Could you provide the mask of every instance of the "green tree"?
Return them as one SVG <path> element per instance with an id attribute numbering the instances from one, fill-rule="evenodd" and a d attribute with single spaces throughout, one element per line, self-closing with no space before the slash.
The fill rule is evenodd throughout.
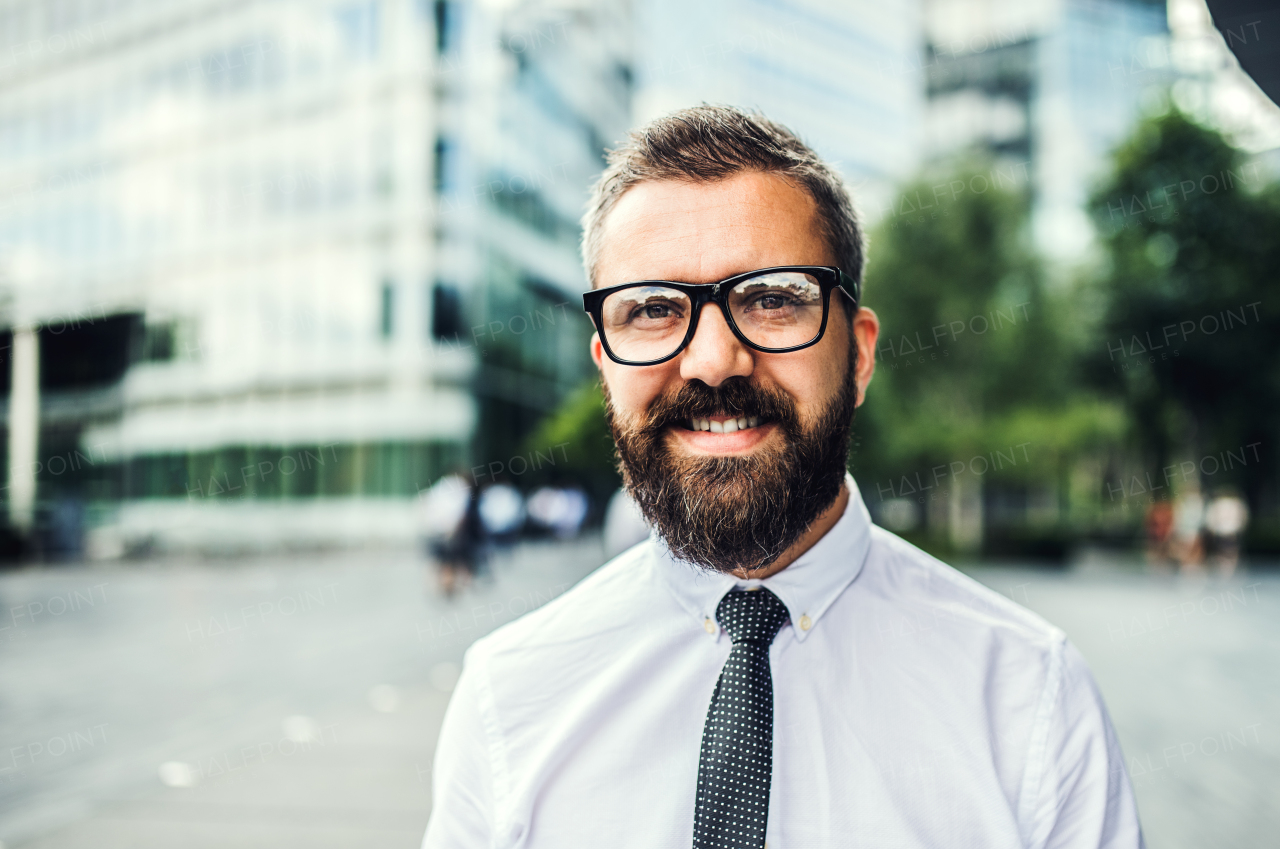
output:
<path id="1" fill-rule="evenodd" d="M 570 394 L 555 412 L 542 421 L 525 442 L 528 453 L 554 451 L 557 458 L 555 465 L 543 465 L 534 475 L 538 482 L 572 482 L 583 486 L 597 505 L 601 505 L 622 484 L 615 463 L 614 443 L 606 422 L 603 396 L 598 379 L 592 379 Z"/>
<path id="2" fill-rule="evenodd" d="M 1100 232 L 1106 262 L 1096 284 L 1104 306 L 1099 341 L 1090 354 L 1094 382 L 1125 403 L 1143 464 L 1158 482 L 1172 461 L 1218 457 L 1218 463 L 1205 460 L 1206 488 L 1229 484 L 1240 486 L 1256 512 L 1277 472 L 1275 437 L 1280 423 L 1280 303 L 1270 291 L 1280 267 L 1280 191 L 1220 135 L 1175 111 L 1142 122 L 1114 154 L 1114 171 L 1094 195 L 1090 206 Z M 1248 460 L 1213 472 L 1229 451 Z"/>
<path id="3" fill-rule="evenodd" d="M 983 486 L 999 481 L 1006 491 L 1045 488 L 1059 505 L 1070 501 L 1069 470 L 1076 454 L 1109 438 L 1121 427 L 1116 411 L 1080 395 L 1074 361 L 1082 338 L 1076 301 L 1066 292 L 1051 292 L 1029 236 L 1029 197 L 1021 173 L 980 161 L 968 161 L 932 179 L 924 178 L 905 188 L 872 236 L 864 304 L 878 311 L 882 326 L 876 376 L 858 420 L 852 463 L 869 504 L 905 496 L 925 507 L 932 534 L 943 521 L 953 544 L 975 546 L 985 521 Z M 921 541 L 937 546 L 937 538 Z"/>

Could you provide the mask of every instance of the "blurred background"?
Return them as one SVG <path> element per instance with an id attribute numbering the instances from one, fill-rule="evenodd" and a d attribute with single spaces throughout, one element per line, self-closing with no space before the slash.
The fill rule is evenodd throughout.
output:
<path id="1" fill-rule="evenodd" d="M 850 464 L 875 520 L 1062 626 L 1090 660 L 1116 719 L 1151 846 L 1265 845 L 1280 825 L 1279 711 L 1280 405 L 1280 110 L 1274 104 L 1280 16 L 1263 4 L 1168 0 L 898 0 L 888 3 L 793 0 L 3 0 L 0 4 L 0 502 L 0 846 L 416 846 L 427 820 L 434 738 L 465 647 L 487 632 L 556 596 L 645 531 L 621 496 L 588 347 L 577 223 L 605 150 L 641 121 L 702 100 L 756 108 L 796 129 L 849 180 L 871 234 L 865 301 L 883 320 L 876 380 L 856 422 Z"/>

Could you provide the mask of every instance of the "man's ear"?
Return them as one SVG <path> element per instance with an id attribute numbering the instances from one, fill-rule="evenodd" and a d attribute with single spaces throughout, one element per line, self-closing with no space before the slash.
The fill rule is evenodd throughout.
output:
<path id="1" fill-rule="evenodd" d="M 874 374 L 875 366 L 876 344 L 880 328 L 878 318 L 872 309 L 863 307 L 854 315 L 852 328 L 858 351 L 855 376 L 858 389 L 857 404 L 860 406 L 864 399 L 866 390 Z"/>
<path id="2" fill-rule="evenodd" d="M 602 366 L 603 353 L 602 346 L 598 333 L 594 333 L 590 341 L 589 346 L 592 359 L 598 369 Z"/>

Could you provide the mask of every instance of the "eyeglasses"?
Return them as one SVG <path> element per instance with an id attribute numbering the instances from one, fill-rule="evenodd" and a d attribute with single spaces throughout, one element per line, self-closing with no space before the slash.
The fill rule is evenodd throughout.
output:
<path id="1" fill-rule="evenodd" d="M 676 356 L 693 340 L 703 305 L 716 302 L 735 336 L 748 347 L 766 353 L 786 353 L 812 346 L 822 338 L 828 321 L 830 293 L 838 289 L 848 297 L 855 313 L 859 302 L 859 283 L 838 268 L 822 266 L 778 266 L 747 272 L 716 283 L 692 284 L 658 280 L 631 282 L 583 294 L 584 309 L 592 319 L 607 355 L 617 364 L 639 366 L 657 365 Z"/>

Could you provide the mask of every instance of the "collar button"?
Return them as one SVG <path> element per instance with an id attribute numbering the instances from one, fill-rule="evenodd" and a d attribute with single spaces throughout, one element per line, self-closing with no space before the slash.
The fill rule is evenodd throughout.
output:
<path id="1" fill-rule="evenodd" d="M 806 632 L 812 627 L 812 621 L 809 616 L 806 614 L 801 616 L 799 623 L 801 630 Z"/>

